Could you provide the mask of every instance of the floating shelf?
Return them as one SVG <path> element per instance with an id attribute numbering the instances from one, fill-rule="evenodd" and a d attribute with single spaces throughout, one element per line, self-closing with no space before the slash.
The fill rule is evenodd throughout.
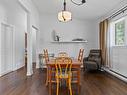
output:
<path id="1" fill-rule="evenodd" d="M 87 43 L 89 41 L 85 40 L 87 41 L 53 41 L 50 43 Z"/>

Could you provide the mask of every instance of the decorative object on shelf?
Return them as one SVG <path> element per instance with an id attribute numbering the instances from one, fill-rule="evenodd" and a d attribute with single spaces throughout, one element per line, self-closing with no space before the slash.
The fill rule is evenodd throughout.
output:
<path id="1" fill-rule="evenodd" d="M 73 41 L 87 41 L 81 38 L 77 38 L 72 40 Z"/>
<path id="2" fill-rule="evenodd" d="M 60 35 L 59 37 L 54 29 L 52 32 L 52 37 L 53 41 L 59 41 L 60 39 Z"/>
<path id="3" fill-rule="evenodd" d="M 54 29 L 52 32 L 52 38 L 54 42 L 56 39 L 56 31 Z"/>
<path id="4" fill-rule="evenodd" d="M 86 40 L 84 41 L 53 41 L 50 43 L 87 43 L 89 41 Z"/>
<path id="5" fill-rule="evenodd" d="M 72 20 L 72 13 L 66 10 L 66 0 L 64 0 L 63 7 L 64 5 L 64 9 L 58 13 L 58 20 L 61 22 L 67 22 Z M 87 0 L 82 0 L 81 3 L 78 3 L 72 0 L 71 1 L 71 2 L 77 5 L 81 5 L 87 2 L 85 1 Z"/>
<path id="6" fill-rule="evenodd" d="M 54 41 L 59 41 L 60 39 L 60 38 L 57 34 L 56 36 L 56 40 Z"/>

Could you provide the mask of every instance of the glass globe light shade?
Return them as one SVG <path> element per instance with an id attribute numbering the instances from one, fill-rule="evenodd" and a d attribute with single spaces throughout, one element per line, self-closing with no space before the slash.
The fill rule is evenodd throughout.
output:
<path id="1" fill-rule="evenodd" d="M 58 20 L 61 22 L 67 22 L 71 20 L 72 20 L 72 16 L 71 12 L 67 11 L 62 11 L 58 13 Z"/>

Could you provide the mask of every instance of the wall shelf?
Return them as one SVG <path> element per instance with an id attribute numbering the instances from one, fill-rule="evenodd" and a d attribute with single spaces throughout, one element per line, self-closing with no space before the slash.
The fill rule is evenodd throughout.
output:
<path id="1" fill-rule="evenodd" d="M 89 41 L 85 40 L 87 41 L 53 41 L 50 43 L 87 43 Z"/>

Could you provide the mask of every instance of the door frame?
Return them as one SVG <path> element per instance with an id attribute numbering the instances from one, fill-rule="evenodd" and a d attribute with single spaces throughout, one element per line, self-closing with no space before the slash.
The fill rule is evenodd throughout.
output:
<path id="1" fill-rule="evenodd" d="M 38 53 L 39 41 L 38 43 L 39 39 L 39 36 L 38 38 L 39 32 L 39 30 L 36 26 L 32 25 L 32 28 L 36 30 L 36 68 L 40 68 L 39 61 Z"/>
<path id="2" fill-rule="evenodd" d="M 33 75 L 32 60 L 32 21 L 33 23 L 32 12 L 31 7 L 33 6 L 30 5 L 31 1 L 32 0 L 28 1 L 30 0 L 18 0 L 18 1 L 22 8 L 27 14 L 27 74 L 25 75 L 29 76 Z M 39 68 L 39 60 L 37 53 L 38 53 L 38 42 L 37 44 L 37 46 L 36 51 L 37 49 L 36 58 L 36 62 L 38 65 L 37 64 L 36 68 Z M 40 38 L 37 37 L 37 42 L 38 40 Z M 39 35 L 39 33 L 38 31 L 37 36 Z"/>
<path id="3" fill-rule="evenodd" d="M 27 5 L 28 1 L 20 0 L 18 0 L 19 3 L 22 8 L 27 14 L 27 71 L 26 75 L 29 76 L 33 75 L 32 61 L 32 26 L 31 21 L 32 23 L 32 17 L 31 19 L 32 15 L 31 17 L 31 12 L 29 8 L 27 7 L 30 5 Z M 24 48 L 24 53 L 25 51 L 25 46 Z"/>

